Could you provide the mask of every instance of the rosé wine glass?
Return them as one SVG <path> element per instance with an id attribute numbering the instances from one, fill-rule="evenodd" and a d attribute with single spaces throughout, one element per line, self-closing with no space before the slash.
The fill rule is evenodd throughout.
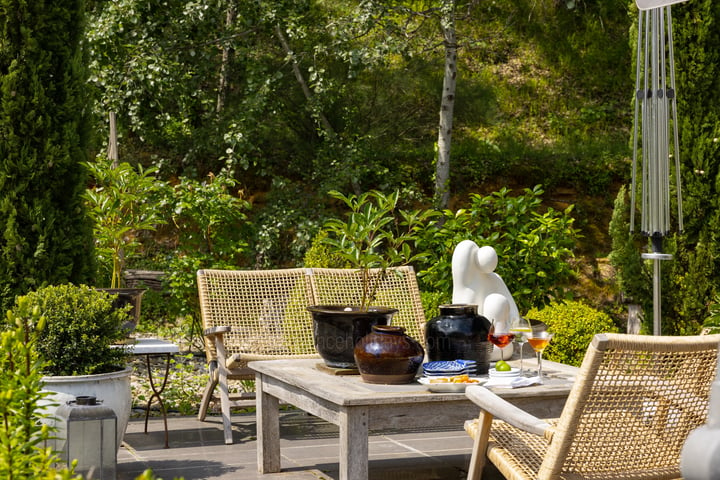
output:
<path id="1" fill-rule="evenodd" d="M 496 323 L 493 321 L 490 329 L 488 335 L 488 339 L 493 345 L 497 346 L 500 350 L 501 356 L 501 360 L 504 361 L 504 353 L 503 349 L 512 343 L 516 335 L 508 331 L 498 331 Z"/>

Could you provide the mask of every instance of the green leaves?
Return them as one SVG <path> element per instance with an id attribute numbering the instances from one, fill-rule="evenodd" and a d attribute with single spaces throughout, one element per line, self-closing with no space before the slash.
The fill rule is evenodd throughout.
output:
<path id="1" fill-rule="evenodd" d="M 363 271 L 366 279 L 363 289 L 363 299 L 361 308 L 367 308 L 374 299 L 375 292 L 384 273 L 389 267 L 407 265 L 427 256 L 424 252 L 420 252 L 415 248 L 418 238 L 418 233 L 436 213 L 429 210 L 404 211 L 397 209 L 399 190 L 388 194 L 374 190 L 357 195 L 345 195 L 337 191 L 328 192 L 330 196 L 343 202 L 349 210 L 345 221 L 335 218 L 329 220 L 324 224 L 328 236 L 323 238 L 324 243 L 335 248 L 337 254 L 350 263 L 350 265 Z M 379 268 L 383 274 L 378 276 L 371 282 L 367 274 L 368 269 Z"/>
<path id="2" fill-rule="evenodd" d="M 95 180 L 95 187 L 86 191 L 84 196 L 94 221 L 94 233 L 100 264 L 111 265 L 111 288 L 120 288 L 122 281 L 122 274 L 127 260 L 140 246 L 137 236 L 141 231 L 153 231 L 161 224 L 166 222 L 159 216 L 157 209 L 147 200 L 163 186 L 154 176 L 157 171 L 154 167 L 143 169 L 141 165 L 136 169 L 128 163 L 121 163 L 114 168 L 109 159 L 100 158 L 95 162 L 86 162 L 87 166 Z"/>
<path id="3" fill-rule="evenodd" d="M 531 189 L 525 189 L 521 195 L 513 195 L 509 189 L 503 188 L 489 195 L 470 194 L 470 207 L 454 211 L 446 210 L 442 212 L 442 220 L 422 232 L 419 246 L 428 256 L 419 274 L 423 288 L 438 291 L 452 292 L 451 264 L 452 254 L 456 245 L 462 240 L 471 239 L 480 245 L 491 245 L 496 251 L 500 260 L 496 271 L 505 281 L 521 311 L 547 304 L 553 299 L 561 299 L 567 296 L 565 285 L 573 276 L 572 266 L 568 262 L 573 256 L 573 249 L 580 232 L 572 227 L 575 220 L 571 216 L 571 206 L 562 212 L 542 206 L 543 189 L 539 185 Z"/>

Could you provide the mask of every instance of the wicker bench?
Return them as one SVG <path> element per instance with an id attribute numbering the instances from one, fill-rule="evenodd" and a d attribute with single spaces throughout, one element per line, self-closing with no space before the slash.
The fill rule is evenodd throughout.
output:
<path id="1" fill-rule="evenodd" d="M 305 358 L 319 358 L 314 346 L 312 334 L 312 318 L 306 306 L 334 304 L 358 305 L 361 292 L 361 273 L 353 269 L 326 269 L 297 268 L 270 270 L 199 270 L 197 274 L 198 288 L 207 359 L 209 367 L 209 379 L 202 397 L 198 419 L 204 421 L 210 401 L 220 400 L 226 445 L 232 443 L 230 407 L 255 406 L 254 390 L 250 389 L 230 396 L 228 380 L 254 380 L 254 372 L 247 368 L 247 362 L 255 360 Z M 393 320 L 393 324 L 403 326 L 409 335 L 423 342 L 425 320 L 415 273 L 411 266 L 396 268 L 382 280 L 376 296 L 376 304 L 399 309 Z M 219 398 L 214 395 L 219 386 Z M 372 274 L 378 275 L 381 271 L 375 270 Z"/>

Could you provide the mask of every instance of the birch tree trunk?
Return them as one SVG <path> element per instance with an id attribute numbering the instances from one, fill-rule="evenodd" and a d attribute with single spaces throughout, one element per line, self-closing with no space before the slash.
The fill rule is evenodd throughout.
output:
<path id="1" fill-rule="evenodd" d="M 445 61 L 443 87 L 439 119 L 439 128 L 437 146 L 437 154 L 435 186 L 435 207 L 441 209 L 447 208 L 450 194 L 449 186 L 451 145 L 457 70 L 457 44 L 455 26 L 455 0 L 443 0 L 441 23 L 445 55 Z"/>
<path id="2" fill-rule="evenodd" d="M 308 101 L 312 101 L 313 94 L 308 86 L 297 60 L 279 24 L 277 25 L 276 30 L 277 35 L 283 48 L 291 61 L 293 72 L 302 90 L 304 95 Z M 319 111 L 316 114 L 321 125 L 324 131 L 329 137 L 333 137 L 335 133 L 332 126 L 323 112 Z"/>
<path id="3" fill-rule="evenodd" d="M 221 113 L 224 108 L 228 82 L 229 67 L 231 56 L 231 50 L 227 43 L 223 45 L 222 52 L 222 56 L 218 88 L 218 95 L 216 109 L 216 113 Z M 230 32 L 234 24 L 236 16 L 236 9 L 234 1 L 229 3 L 226 14 L 225 28 L 226 32 Z"/>

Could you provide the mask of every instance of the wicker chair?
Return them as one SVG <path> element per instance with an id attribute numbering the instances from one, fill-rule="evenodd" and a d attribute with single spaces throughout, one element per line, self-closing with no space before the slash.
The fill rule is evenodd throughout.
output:
<path id="1" fill-rule="evenodd" d="M 230 407 L 255 405 L 254 392 L 243 395 L 231 397 L 228 390 L 228 380 L 254 380 L 254 372 L 247 367 L 248 361 L 286 358 L 319 358 L 313 344 L 311 315 L 305 308 L 313 302 L 306 268 L 274 270 L 198 270 L 197 277 L 201 313 L 205 337 L 206 354 L 210 371 L 209 379 L 202 397 L 198 419 L 204 421 L 210 401 L 218 399 L 214 396 L 215 388 L 219 385 L 222 416 L 226 444 L 232 444 Z"/>
<path id="2" fill-rule="evenodd" d="M 689 432 L 705 423 L 708 409 L 710 387 L 715 377 L 719 335 L 679 337 L 661 337 L 615 334 L 596 335 L 586 354 L 575 384 L 560 418 L 548 421 L 539 419 L 509 404 L 484 387 L 472 386 L 466 390 L 466 396 L 481 407 L 479 419 L 466 422 L 465 429 L 475 439 L 468 478 L 479 479 L 487 457 L 507 479 L 680 479 L 679 459 L 682 446 Z"/>
<path id="3" fill-rule="evenodd" d="M 406 334 L 423 343 L 425 336 L 425 325 L 426 321 L 420 297 L 420 293 L 415 273 L 412 266 L 403 266 L 388 269 L 377 290 L 373 305 L 380 305 L 398 309 L 398 313 L 393 316 L 392 324 L 404 327 Z M 359 305 L 361 301 L 362 289 L 362 274 L 360 270 L 352 269 L 314 268 L 310 277 L 315 305 Z M 377 276 L 381 273 L 381 269 L 372 269 L 369 274 Z"/>

